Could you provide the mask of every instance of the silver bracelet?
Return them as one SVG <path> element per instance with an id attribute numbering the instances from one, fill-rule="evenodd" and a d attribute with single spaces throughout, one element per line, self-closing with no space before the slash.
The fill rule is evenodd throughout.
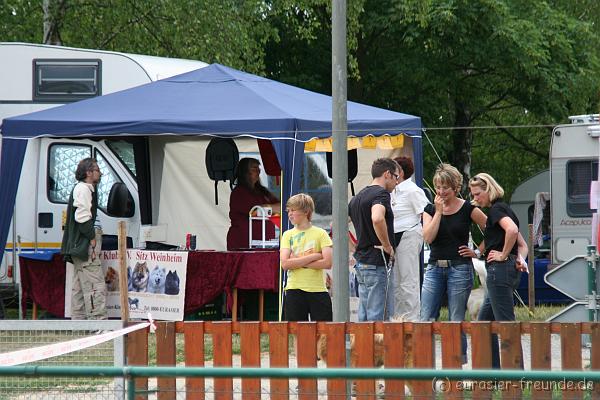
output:
<path id="1" fill-rule="evenodd" d="M 474 252 L 476 256 L 476 258 L 481 258 L 481 254 L 482 255 L 480 250 L 478 249 L 480 248 L 476 248 L 475 250 L 474 248 Z"/>

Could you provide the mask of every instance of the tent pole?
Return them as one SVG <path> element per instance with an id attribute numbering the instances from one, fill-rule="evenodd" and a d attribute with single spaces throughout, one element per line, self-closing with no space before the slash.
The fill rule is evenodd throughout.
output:
<path id="1" fill-rule="evenodd" d="M 333 183 L 332 202 L 333 258 L 333 320 L 339 322 L 349 321 L 349 279 L 348 228 L 348 186 L 347 117 L 347 59 L 346 36 L 346 0 L 332 0 L 332 131 L 333 143 L 332 166 Z"/>
<path id="2" fill-rule="evenodd" d="M 282 268 L 280 259 L 279 270 L 278 295 L 278 321 L 281 322 L 283 314 L 283 295 L 284 297 L 283 288 L 283 275 L 285 272 Z M 280 214 L 284 212 L 283 196 L 284 192 L 283 180 L 284 178 L 283 173 L 283 169 L 280 169 Z M 284 228 L 282 223 L 283 221 L 283 216 L 281 214 L 280 218 L 279 240 L 280 244 L 279 247 L 281 247 L 281 240 Z"/>

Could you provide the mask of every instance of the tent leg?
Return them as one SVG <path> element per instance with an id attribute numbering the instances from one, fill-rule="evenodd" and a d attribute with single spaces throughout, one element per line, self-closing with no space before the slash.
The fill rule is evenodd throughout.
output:
<path id="1" fill-rule="evenodd" d="M 217 185 L 218 187 L 218 182 L 219 181 L 215 180 L 215 204 L 218 205 L 218 190 Z"/>
<path id="2" fill-rule="evenodd" d="M 237 321 L 237 317 L 238 297 L 238 293 L 237 288 L 233 288 L 233 297 L 232 316 L 232 322 L 236 322 Z"/>
<path id="3" fill-rule="evenodd" d="M 259 289 L 258 300 L 258 306 L 259 308 L 258 313 L 259 317 L 258 318 L 260 322 L 264 321 L 264 289 Z"/>

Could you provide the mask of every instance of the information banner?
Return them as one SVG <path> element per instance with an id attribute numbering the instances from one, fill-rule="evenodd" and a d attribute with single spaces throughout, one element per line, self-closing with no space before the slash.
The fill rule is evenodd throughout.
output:
<path id="1" fill-rule="evenodd" d="M 129 316 L 135 319 L 146 319 L 149 312 L 158 320 L 179 321 L 183 320 L 186 280 L 187 262 L 188 252 L 128 250 L 127 269 Z M 117 251 L 102 251 L 99 255 L 103 269 L 107 290 L 107 306 L 108 316 L 112 318 L 121 318 L 119 291 L 119 266 Z M 66 318 L 71 318 L 71 297 L 74 273 L 73 264 L 66 262 L 65 294 L 65 305 L 64 314 Z"/>

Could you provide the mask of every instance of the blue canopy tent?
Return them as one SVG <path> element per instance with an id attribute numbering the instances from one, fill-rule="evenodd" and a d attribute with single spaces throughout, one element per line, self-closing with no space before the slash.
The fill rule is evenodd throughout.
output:
<path id="1" fill-rule="evenodd" d="M 299 189 L 300 173 L 303 160 L 304 143 L 313 138 L 325 138 L 331 136 L 331 97 L 319 94 L 216 64 L 208 67 L 134 88 L 38 112 L 5 119 L 1 125 L 2 143 L 0 175 L 0 249 L 5 247 L 26 147 L 29 139 L 41 137 L 56 137 L 67 138 L 122 135 L 131 136 L 146 136 L 172 134 L 183 136 L 202 135 L 225 137 L 249 136 L 270 140 L 284 175 L 283 202 Z M 413 138 L 414 158 L 416 168 L 415 177 L 419 183 L 422 178 L 421 118 L 348 101 L 348 135 L 357 137 L 405 134 Z"/>

